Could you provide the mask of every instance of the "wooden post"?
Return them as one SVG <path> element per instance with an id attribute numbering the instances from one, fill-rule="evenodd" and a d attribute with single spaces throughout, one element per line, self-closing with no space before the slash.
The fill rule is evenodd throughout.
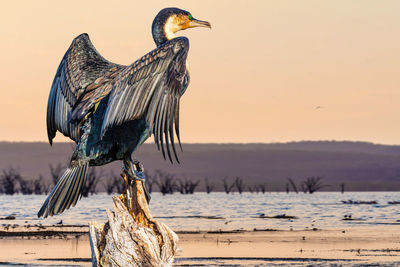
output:
<path id="1" fill-rule="evenodd" d="M 92 254 L 92 260 L 93 266 L 172 266 L 173 260 L 177 250 L 178 236 L 166 225 L 153 219 L 149 210 L 143 188 L 143 181 L 135 180 L 132 185 L 127 185 L 127 190 L 118 197 L 113 196 L 113 211 L 107 210 L 108 223 L 100 224 L 95 222 L 89 223 L 90 235 L 90 242 Z M 126 182 L 126 174 L 121 174 Z"/>

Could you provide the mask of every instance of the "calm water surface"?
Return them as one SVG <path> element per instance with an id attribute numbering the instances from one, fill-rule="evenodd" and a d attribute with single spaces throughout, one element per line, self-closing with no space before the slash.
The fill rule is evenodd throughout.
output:
<path id="1" fill-rule="evenodd" d="M 309 228 L 329 228 L 383 224 L 400 224 L 400 205 L 389 205 L 388 201 L 400 201 L 400 192 L 349 192 L 344 194 L 333 192 L 318 192 L 311 195 L 301 193 L 297 194 L 275 193 L 258 194 L 244 193 L 240 195 L 236 193 L 228 195 L 224 193 L 196 193 L 192 195 L 173 194 L 164 196 L 159 193 L 153 193 L 150 208 L 153 215 L 169 225 L 173 230 L 226 230 L 243 229 L 247 230 L 273 228 L 271 229 L 295 230 Z M 62 221 L 63 224 L 76 224 L 85 225 L 91 221 L 106 221 L 106 215 L 105 208 L 111 208 L 112 203 L 111 196 L 104 194 L 98 194 L 80 200 L 76 206 L 63 214 L 45 219 L 39 219 L 35 216 L 46 196 L 28 195 L 16 195 L 12 196 L 0 195 L 0 218 L 14 213 L 17 220 L 0 220 L 0 224 L 16 224 L 23 225 L 40 223 L 44 225 L 50 225 Z M 368 205 L 357 205 L 343 204 L 341 200 L 350 200 L 359 201 L 377 201 L 378 204 Z M 262 214 L 273 216 L 284 214 L 297 217 L 297 219 L 278 219 L 258 218 Z M 345 215 L 351 215 L 354 220 L 350 221 L 342 220 Z M 218 219 L 204 218 L 210 216 L 218 217 Z"/>

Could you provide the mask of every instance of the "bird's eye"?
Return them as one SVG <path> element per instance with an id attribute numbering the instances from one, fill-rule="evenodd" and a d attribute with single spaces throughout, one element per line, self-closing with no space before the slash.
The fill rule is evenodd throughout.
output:
<path id="1" fill-rule="evenodd" d="M 192 20 L 193 18 L 191 14 L 189 14 L 188 17 L 189 20 Z"/>

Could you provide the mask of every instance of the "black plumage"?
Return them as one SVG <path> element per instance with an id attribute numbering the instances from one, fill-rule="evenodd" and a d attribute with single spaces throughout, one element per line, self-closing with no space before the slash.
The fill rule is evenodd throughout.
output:
<path id="1" fill-rule="evenodd" d="M 96 51 L 87 34 L 82 34 L 75 38 L 63 58 L 56 73 L 49 96 L 47 111 L 47 131 L 50 144 L 58 131 L 75 141 L 77 145 L 73 153 L 69 167 L 62 176 L 46 200 L 38 214 L 45 217 L 60 213 L 74 205 L 81 196 L 81 190 L 85 183 L 88 166 L 100 166 L 116 160 L 132 163 L 131 155 L 152 133 L 158 149 L 171 161 L 179 162 L 175 146 L 174 134 L 180 145 L 179 126 L 179 102 L 189 83 L 189 74 L 186 68 L 186 61 L 190 41 L 185 37 L 171 38 L 171 33 L 188 28 L 200 26 L 210 27 L 209 23 L 193 19 L 189 12 L 175 8 L 168 8 L 160 11 L 154 20 L 152 27 L 153 37 L 157 47 L 130 65 L 124 66 L 107 61 Z"/>

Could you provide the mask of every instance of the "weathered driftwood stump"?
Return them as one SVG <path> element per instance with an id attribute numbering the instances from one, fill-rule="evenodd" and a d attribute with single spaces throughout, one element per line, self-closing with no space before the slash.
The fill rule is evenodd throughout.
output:
<path id="1" fill-rule="evenodd" d="M 149 210 L 144 192 L 142 181 L 137 180 L 131 185 L 127 185 L 127 190 L 122 195 L 113 197 L 113 211 L 107 210 L 108 222 L 101 224 L 94 222 L 89 224 L 90 228 L 90 241 L 92 253 L 92 260 L 93 266 L 171 266 L 175 255 L 177 251 L 177 246 L 178 236 L 166 225 L 153 219 Z M 126 182 L 126 174 L 121 174 Z"/>

